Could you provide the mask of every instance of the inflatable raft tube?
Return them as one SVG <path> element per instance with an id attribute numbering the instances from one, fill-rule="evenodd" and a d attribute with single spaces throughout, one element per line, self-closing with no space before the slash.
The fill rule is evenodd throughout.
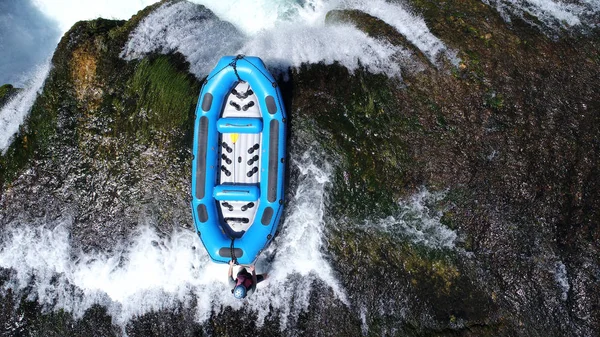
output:
<path id="1" fill-rule="evenodd" d="M 253 264 L 261 252 L 274 237 L 283 211 L 286 143 L 286 115 L 279 87 L 260 58 L 245 56 L 224 56 L 208 76 L 202 87 L 196 111 L 193 150 L 192 177 L 192 212 L 196 230 L 211 259 L 219 263 L 227 263 L 233 259 L 243 266 Z"/>

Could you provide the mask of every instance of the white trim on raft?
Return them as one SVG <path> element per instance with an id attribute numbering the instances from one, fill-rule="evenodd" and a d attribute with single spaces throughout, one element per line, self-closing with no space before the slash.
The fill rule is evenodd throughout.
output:
<path id="1" fill-rule="evenodd" d="M 220 133 L 219 138 L 220 144 L 219 161 L 218 165 L 220 169 L 218 184 L 260 184 L 260 159 L 262 140 L 262 114 L 259 108 L 258 101 L 249 84 L 245 82 L 238 82 L 225 100 L 225 104 L 222 115 L 217 123 L 221 124 L 230 119 L 236 121 L 250 119 L 259 119 L 261 132 L 257 133 Z M 223 225 L 228 225 L 234 232 L 242 234 L 254 223 L 259 202 L 258 194 L 256 199 L 243 201 L 237 200 L 219 202 L 219 207 L 224 221 Z"/>

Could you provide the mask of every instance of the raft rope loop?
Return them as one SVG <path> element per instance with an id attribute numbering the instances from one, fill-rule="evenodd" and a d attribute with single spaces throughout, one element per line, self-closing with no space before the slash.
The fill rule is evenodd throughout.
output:
<path id="1" fill-rule="evenodd" d="M 245 55 L 242 54 L 238 54 L 230 63 L 222 68 L 218 71 L 212 76 L 204 81 L 203 85 L 209 81 L 218 74 L 225 69 L 230 66 L 233 68 L 235 74 L 238 79 L 238 81 L 242 82 L 243 81 L 240 77 L 237 71 L 237 61 L 240 60 L 245 59 Z M 248 62 L 251 66 L 255 68 L 263 77 L 269 81 L 274 88 L 278 86 L 277 82 L 275 81 L 270 81 L 269 77 L 264 73 L 255 65 L 251 62 Z M 283 106 L 282 101 L 282 99 L 278 93 L 277 98 L 280 105 L 281 106 Z"/>
<path id="2" fill-rule="evenodd" d="M 204 82 L 205 83 L 206 83 L 216 76 L 218 74 L 229 67 L 233 67 L 235 74 L 239 81 L 242 81 L 237 72 L 236 65 L 237 61 L 244 58 L 244 55 L 240 54 L 238 55 L 237 55 L 235 59 L 231 62 L 222 68 L 215 72 L 213 76 L 209 77 L 208 76 Z"/>
<path id="3" fill-rule="evenodd" d="M 239 75 L 237 71 L 236 65 L 238 60 L 243 59 L 244 57 L 244 55 L 240 54 L 238 54 L 235 58 L 230 64 L 233 68 L 235 74 L 238 79 L 239 82 L 242 82 L 242 80 Z"/>

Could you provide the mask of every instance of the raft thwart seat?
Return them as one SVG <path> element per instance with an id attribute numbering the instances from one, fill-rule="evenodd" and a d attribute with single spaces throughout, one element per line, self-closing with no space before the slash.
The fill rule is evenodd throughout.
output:
<path id="1" fill-rule="evenodd" d="M 223 133 L 242 133 L 257 134 L 263 131 L 263 124 L 262 119 L 256 118 L 233 118 L 221 118 L 217 120 L 217 128 L 218 132 Z"/>
<path id="2" fill-rule="evenodd" d="M 224 185 L 218 185 L 214 186 L 213 195 L 214 199 L 221 201 L 255 201 L 259 199 L 260 195 L 260 188 L 256 185 L 229 184 Z"/>

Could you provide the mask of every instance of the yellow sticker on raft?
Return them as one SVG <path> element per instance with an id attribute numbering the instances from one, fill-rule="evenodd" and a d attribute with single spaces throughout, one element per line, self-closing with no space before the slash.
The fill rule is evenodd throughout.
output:
<path id="1" fill-rule="evenodd" d="M 234 145 L 237 141 L 239 137 L 239 134 L 235 133 L 231 133 L 233 134 L 230 134 L 230 138 L 233 144 L 234 142 Z"/>

